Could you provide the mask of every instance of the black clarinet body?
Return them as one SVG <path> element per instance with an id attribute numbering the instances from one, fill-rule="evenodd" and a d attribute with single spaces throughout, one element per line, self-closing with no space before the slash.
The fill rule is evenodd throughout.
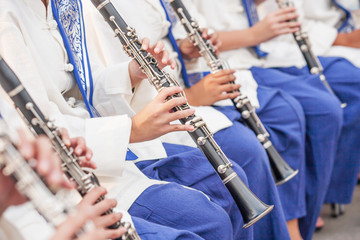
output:
<path id="1" fill-rule="evenodd" d="M 294 33 L 293 34 L 295 41 L 297 44 L 303 56 L 308 68 L 310 73 L 313 74 L 319 74 L 320 78 L 320 79 L 330 93 L 336 95 L 327 80 L 324 74 L 323 73 L 323 67 L 319 59 L 315 54 L 312 49 L 312 47 L 307 33 L 300 27 L 300 30 Z M 276 0 L 279 6 L 279 8 L 289 7 L 293 7 L 294 3 L 290 0 Z M 341 107 L 344 108 L 348 105 L 345 103 L 341 103 Z M 297 21 L 297 19 L 294 19 L 290 21 Z"/>
<path id="2" fill-rule="evenodd" d="M 189 133 L 192 138 L 207 158 L 231 194 L 240 210 L 244 220 L 244 228 L 247 228 L 256 222 L 272 210 L 273 206 L 268 206 L 255 196 L 234 171 L 230 162 L 217 144 L 202 118 L 194 114 L 179 121 L 183 124 L 189 124 L 194 126 L 195 130 Z M 151 54 L 141 49 L 141 44 L 135 30 L 127 25 L 115 8 L 109 0 L 92 0 L 92 2 L 102 15 L 114 31 L 121 42 L 125 50 L 131 58 L 135 59 L 144 73 L 148 78 L 151 84 L 159 91 L 165 88 L 178 85 L 179 84 L 166 73 L 159 69 L 157 61 Z M 182 111 L 190 108 L 187 103 L 176 107 L 172 111 Z M 168 100 L 185 95 L 183 92 L 168 97 Z"/>
<path id="3" fill-rule="evenodd" d="M 241 113 L 242 118 L 245 123 L 255 134 L 265 149 L 268 155 L 274 180 L 277 185 L 280 185 L 292 179 L 298 172 L 298 170 L 293 170 L 286 162 L 277 151 L 269 139 L 270 136 L 255 111 L 255 109 L 250 102 L 247 96 L 241 93 L 240 89 L 232 91 L 237 92 L 241 94 L 236 98 L 231 100 L 232 101 L 237 110 Z M 210 41 L 206 40 L 202 37 L 202 31 L 196 21 L 192 18 L 181 0 L 167 0 L 180 20 L 188 34 L 188 37 L 198 49 L 200 54 L 205 60 L 213 73 L 227 68 L 225 62 L 217 57 L 214 50 L 214 47 Z M 233 81 L 229 84 L 236 84 Z"/>
<path id="4" fill-rule="evenodd" d="M 95 174 L 86 171 L 81 168 L 78 157 L 74 154 L 73 149 L 66 146 L 62 140 L 59 130 L 53 122 L 48 120 L 33 100 L 16 75 L 3 59 L 0 58 L 0 84 L 13 101 L 18 111 L 35 135 L 40 135 L 42 134 L 48 137 L 51 141 L 62 162 L 62 167 L 66 175 L 77 184 L 77 189 L 81 196 L 83 196 L 96 187 L 101 186 Z M 133 240 L 140 239 L 131 224 L 126 222 L 117 222 L 108 228 L 116 229 L 123 225 L 128 231 L 122 237 L 123 240 Z M 113 208 L 103 214 L 106 215 L 113 213 Z M 105 199 L 105 196 L 102 196 L 96 201 L 99 202 Z"/>

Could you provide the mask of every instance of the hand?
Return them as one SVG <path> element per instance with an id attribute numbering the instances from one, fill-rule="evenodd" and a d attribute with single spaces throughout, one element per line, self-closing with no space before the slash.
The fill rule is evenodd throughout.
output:
<path id="1" fill-rule="evenodd" d="M 360 29 L 356 29 L 358 30 L 355 30 L 350 33 L 339 33 L 333 44 L 335 46 L 343 46 L 355 48 L 360 48 Z"/>
<path id="2" fill-rule="evenodd" d="M 183 90 L 179 87 L 172 87 L 170 88 L 166 88 L 161 91 L 142 111 L 135 115 L 132 119 L 132 126 L 130 140 L 131 143 L 151 140 L 170 132 L 177 131 L 192 131 L 194 130 L 193 126 L 188 125 L 176 124 L 169 124 L 173 121 L 190 116 L 196 111 L 194 109 L 190 109 L 182 111 L 172 112 L 172 109 L 178 106 L 186 103 L 186 99 L 183 97 L 178 97 L 167 101 L 166 98 L 171 95 L 181 92 Z"/>
<path id="3" fill-rule="evenodd" d="M 60 160 L 57 155 L 53 150 L 53 148 L 50 142 L 47 137 L 41 136 L 38 137 L 34 140 L 30 140 L 23 131 L 19 131 L 19 143 L 16 145 L 19 151 L 26 160 L 35 159 L 36 161 L 35 169 L 45 180 L 50 186 L 57 187 L 62 187 L 71 188 L 72 184 L 68 181 L 66 179 L 63 175 L 60 164 Z M 14 205 L 18 205 L 26 202 L 28 200 L 19 193 L 15 187 L 15 183 L 11 177 L 5 176 L 3 174 L 0 170 L 0 215 L 8 207 Z"/>
<path id="4" fill-rule="evenodd" d="M 36 161 L 35 169 L 45 180 L 50 186 L 59 187 L 71 188 L 72 184 L 64 177 L 63 172 L 61 166 L 61 162 L 57 154 L 53 149 L 53 147 L 50 141 L 47 137 L 43 136 L 38 136 L 35 140 L 31 140 L 26 136 L 24 132 L 19 131 L 19 137 L 18 150 L 26 160 L 35 159 Z"/>
<path id="5" fill-rule="evenodd" d="M 150 42 L 148 38 L 144 38 L 142 41 L 142 49 L 148 52 L 155 57 L 159 65 L 160 70 L 161 69 L 169 65 L 174 70 L 176 66 L 176 62 L 172 59 L 169 58 L 169 52 L 164 48 L 164 44 L 161 40 L 154 45 L 150 47 Z M 132 84 L 133 88 L 134 87 L 140 83 L 140 81 L 146 78 L 146 76 L 141 70 L 139 67 L 138 63 L 134 60 L 130 62 L 129 67 L 129 72 Z"/>
<path id="6" fill-rule="evenodd" d="M 183 58 L 189 60 L 200 57 L 200 54 L 198 48 L 187 38 L 182 40 L 179 43 L 179 48 Z M 215 52 L 217 55 L 219 51 L 218 51 L 221 45 L 221 41 L 219 39 L 219 35 L 218 33 L 208 34 L 208 30 L 204 29 L 202 32 L 202 36 L 204 39 L 209 41 L 214 47 Z"/>
<path id="7" fill-rule="evenodd" d="M 300 30 L 301 23 L 296 21 L 291 21 L 297 19 L 299 15 L 296 12 L 296 7 L 286 7 L 269 14 L 261 21 L 256 24 L 251 28 L 252 32 L 253 40 L 254 45 L 257 45 L 261 43 L 271 39 L 279 35 L 284 34 L 293 33 Z"/>
<path id="8" fill-rule="evenodd" d="M 81 167 L 85 167 L 95 169 L 97 167 L 95 163 L 91 161 L 93 154 L 92 152 L 86 145 L 85 139 L 81 137 L 74 138 L 70 138 L 67 130 L 63 128 L 60 131 L 61 136 L 63 141 L 66 146 L 66 147 L 74 149 L 74 152 L 79 158 L 80 163 Z"/>
<path id="9" fill-rule="evenodd" d="M 235 71 L 233 70 L 223 70 L 216 73 L 208 75 L 190 88 L 185 90 L 188 98 L 189 103 L 194 106 L 208 106 L 213 104 L 218 101 L 226 99 L 231 99 L 235 98 L 239 96 L 239 92 L 229 93 L 230 92 L 240 88 L 241 86 L 238 84 L 229 84 L 230 81 L 235 81 L 236 77 L 233 75 Z"/>
<path id="10" fill-rule="evenodd" d="M 88 240 L 111 239 L 116 239 L 121 237 L 125 233 L 126 229 L 122 227 L 118 229 L 108 229 L 108 227 L 112 225 L 121 220 L 122 216 L 120 213 L 113 213 L 108 215 L 102 216 L 102 214 L 110 209 L 115 207 L 117 203 L 115 199 L 106 199 L 96 204 L 97 199 L 106 194 L 106 190 L 104 188 L 100 187 L 94 189 L 84 196 L 82 200 L 79 204 L 75 213 L 70 216 L 65 222 L 58 227 L 54 235 L 50 240 L 71 240 L 74 236 L 87 222 L 91 221 L 95 224 L 95 228 L 83 234 L 79 238 L 79 240 Z"/>

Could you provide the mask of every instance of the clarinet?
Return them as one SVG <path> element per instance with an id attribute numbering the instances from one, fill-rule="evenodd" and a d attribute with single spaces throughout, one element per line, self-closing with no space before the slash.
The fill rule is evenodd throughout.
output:
<path id="1" fill-rule="evenodd" d="M 66 146 L 62 140 L 60 133 L 60 129 L 50 120 L 45 117 L 33 100 L 18 78 L 4 60 L 3 61 L 0 56 L 0 84 L 4 89 L 13 101 L 18 111 L 25 121 L 33 131 L 34 134 L 40 135 L 42 134 L 48 137 L 52 143 L 62 162 L 63 170 L 70 180 L 76 182 L 77 186 L 77 190 L 82 197 L 93 189 L 100 186 L 98 179 L 94 173 L 90 172 L 84 171 L 79 164 L 79 158 L 74 154 L 73 149 Z M 131 223 L 125 222 L 118 222 L 109 227 L 111 229 L 116 229 L 122 226 L 126 228 L 127 232 L 122 236 L 122 240 L 136 240 L 140 238 L 133 227 Z M 103 214 L 106 215 L 113 213 L 113 209 L 110 209 Z M 101 196 L 96 203 L 105 199 L 105 196 Z"/>
<path id="2" fill-rule="evenodd" d="M 269 206 L 265 204 L 252 193 L 250 189 L 246 186 L 232 168 L 232 164 L 227 158 L 214 139 L 206 124 L 202 118 L 193 114 L 186 118 L 180 119 L 180 123 L 194 126 L 195 130 L 189 133 L 192 138 L 211 164 L 234 199 L 244 219 L 244 228 L 247 228 L 256 222 L 272 210 L 273 206 Z M 130 57 L 136 60 L 142 70 L 149 80 L 152 85 L 159 91 L 165 88 L 179 85 L 170 75 L 159 69 L 157 61 L 150 53 L 141 49 L 141 43 L 134 29 L 128 26 L 122 18 L 109 0 L 92 0 L 93 5 L 94 4 L 111 27 L 121 42 L 125 50 Z M 174 112 L 186 110 L 190 108 L 187 103 L 172 109 Z M 168 97 L 167 100 L 179 97 L 184 96 L 183 92 Z"/>
<path id="3" fill-rule="evenodd" d="M 280 155 L 269 139 L 270 135 L 265 128 L 255 111 L 255 109 L 250 102 L 247 96 L 241 93 L 240 88 L 231 92 L 237 92 L 241 94 L 232 101 L 237 110 L 241 113 L 242 118 L 245 123 L 255 134 L 265 149 L 269 158 L 271 169 L 276 185 L 280 185 L 288 181 L 297 175 L 298 171 L 293 170 Z M 202 32 L 197 22 L 192 18 L 181 0 L 167 0 L 178 17 L 188 34 L 189 39 L 198 49 L 200 54 L 205 60 L 213 73 L 226 69 L 227 64 L 224 60 L 220 59 L 216 56 L 213 44 L 209 41 L 204 39 L 202 36 Z M 235 84 L 235 81 L 230 81 L 229 84 Z"/>
<path id="4" fill-rule="evenodd" d="M 2 119 L 0 122 L 0 168 L 5 176 L 10 176 L 15 181 L 15 185 L 18 191 L 27 198 L 28 198 L 35 208 L 45 219 L 49 223 L 56 227 L 63 223 L 67 218 L 67 216 L 70 211 L 66 205 L 61 201 L 59 197 L 55 195 L 41 179 L 26 160 L 22 156 L 14 145 L 5 131 L 8 127 Z M 82 228 L 79 233 L 85 231 Z"/>
<path id="5" fill-rule="evenodd" d="M 307 32 L 305 32 L 300 26 L 300 30 L 294 33 L 293 34 L 295 40 L 305 60 L 310 73 L 314 75 L 319 73 L 320 79 L 330 93 L 336 95 L 327 80 L 323 72 L 323 67 L 318 57 L 314 54 Z M 294 3 L 290 0 L 276 0 L 277 3 L 280 8 L 290 7 L 294 7 Z M 341 103 L 341 107 L 344 108 L 348 105 L 345 103 Z M 290 21 L 297 21 L 297 19 L 294 19 Z"/>

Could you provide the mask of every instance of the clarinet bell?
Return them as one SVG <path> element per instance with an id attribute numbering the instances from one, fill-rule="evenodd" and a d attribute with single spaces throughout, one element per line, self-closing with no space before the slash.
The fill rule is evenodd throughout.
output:
<path id="1" fill-rule="evenodd" d="M 298 170 L 295 170 L 290 167 L 283 159 L 274 147 L 275 146 L 270 146 L 270 147 L 266 149 L 270 162 L 272 174 L 276 185 L 278 186 L 283 184 L 290 180 L 298 174 Z"/>
<path id="2" fill-rule="evenodd" d="M 241 213 L 244 223 L 243 228 L 247 228 L 251 226 L 265 216 L 270 212 L 271 212 L 274 206 L 272 205 L 268 205 L 261 201 L 239 178 L 234 178 L 233 180 L 226 184 L 227 187 L 234 199 Z"/>

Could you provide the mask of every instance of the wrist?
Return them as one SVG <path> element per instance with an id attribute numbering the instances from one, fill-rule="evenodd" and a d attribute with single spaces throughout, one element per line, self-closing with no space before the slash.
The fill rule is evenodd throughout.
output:
<path id="1" fill-rule="evenodd" d="M 198 95 L 194 94 L 193 93 L 192 88 L 193 87 L 184 89 L 185 95 L 187 100 L 190 105 L 195 106 L 199 106 L 199 104 L 198 100 L 196 96 Z"/>
<path id="2" fill-rule="evenodd" d="M 348 36 L 350 36 L 346 33 L 339 33 L 336 38 L 333 44 L 335 46 L 347 46 L 348 42 Z"/>
<path id="3" fill-rule="evenodd" d="M 258 29 L 257 25 L 252 26 L 254 27 L 248 28 L 248 33 L 244 36 L 247 36 L 248 41 L 248 46 L 251 47 L 258 45 L 262 42 L 261 35 L 261 34 L 258 30 Z"/>

